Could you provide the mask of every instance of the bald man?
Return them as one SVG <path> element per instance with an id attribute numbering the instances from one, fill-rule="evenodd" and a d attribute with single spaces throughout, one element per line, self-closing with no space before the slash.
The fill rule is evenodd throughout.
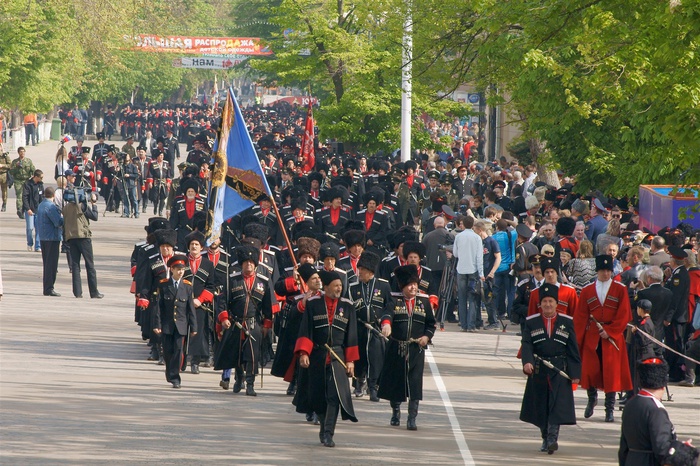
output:
<path id="1" fill-rule="evenodd" d="M 432 270 L 431 283 L 440 284 L 442 277 L 446 261 L 445 251 L 441 246 L 453 244 L 453 238 L 445 227 L 446 223 L 442 216 L 437 216 L 434 221 L 434 230 L 426 234 L 423 238 L 422 242 L 426 249 L 426 266 Z"/>

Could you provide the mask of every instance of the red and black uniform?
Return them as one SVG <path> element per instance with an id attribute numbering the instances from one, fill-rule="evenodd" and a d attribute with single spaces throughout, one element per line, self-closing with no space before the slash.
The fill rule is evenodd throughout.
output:
<path id="1" fill-rule="evenodd" d="M 359 360 L 359 351 L 357 343 L 357 325 L 354 304 L 346 298 L 330 299 L 321 294 L 308 299 L 304 309 L 302 305 L 303 315 L 294 354 L 308 354 L 310 361 L 308 372 L 308 384 L 299 385 L 295 399 L 296 411 L 302 413 L 316 412 L 321 422 L 320 435 L 333 436 L 339 410 L 343 420 L 357 421 L 352 403 L 350 388 L 345 368 L 326 348 L 326 343 L 344 363 L 353 362 Z"/>
<path id="2" fill-rule="evenodd" d="M 171 183 L 170 170 L 167 160 L 159 164 L 154 157 L 149 167 L 149 171 L 147 179 L 147 190 L 149 190 L 150 199 L 154 205 L 154 214 L 162 215 L 162 213 Z"/>
<path id="3" fill-rule="evenodd" d="M 194 199 L 190 200 L 183 196 L 178 196 L 171 211 L 170 220 L 170 224 L 171 228 L 177 231 L 178 241 L 177 247 L 179 251 L 187 251 L 187 244 L 185 238 L 194 230 L 195 212 L 201 211 L 205 211 L 205 205 L 204 201 L 199 195 L 195 195 Z"/>
<path id="4" fill-rule="evenodd" d="M 214 318 L 214 298 L 219 284 L 213 263 L 205 256 L 201 255 L 195 258 L 188 254 L 188 261 L 183 277 L 192 283 L 193 298 L 198 300 L 203 304 L 199 307 L 194 307 L 199 331 L 196 336 L 190 338 L 188 352 L 191 356 L 191 362 L 193 366 L 207 360 L 210 355 L 210 347 L 212 322 Z"/>
<path id="5" fill-rule="evenodd" d="M 228 309 L 221 312 L 216 319 L 221 323 L 228 319 L 232 324 L 230 328 L 224 331 L 222 339 L 215 358 L 215 370 L 235 368 L 237 382 L 242 383 L 243 371 L 245 371 L 245 380 L 252 388 L 259 363 L 261 352 L 262 328 L 272 328 L 272 308 L 275 301 L 268 278 L 261 274 L 257 273 L 248 277 L 244 276 L 239 268 L 235 267 L 230 275 L 228 295 Z M 239 323 L 243 329 L 236 326 L 235 322 Z"/>
<path id="6" fill-rule="evenodd" d="M 588 389 L 589 405 L 594 406 L 597 402 L 597 389 L 603 390 L 606 395 L 605 407 L 608 414 L 613 412 L 616 392 L 632 390 L 632 382 L 629 368 L 627 350 L 624 333 L 627 323 L 632 320 L 630 305 L 626 287 L 622 283 L 611 280 L 608 292 L 602 303 L 599 299 L 596 288 L 596 280 L 582 289 L 574 316 L 575 331 L 581 356 L 582 365 L 581 386 Z M 609 340 L 600 338 L 598 327 L 589 317 L 593 316 L 616 344 L 617 350 Z"/>
<path id="7" fill-rule="evenodd" d="M 324 234 L 330 239 L 336 242 L 339 242 L 341 238 L 342 232 L 347 222 L 351 221 L 351 214 L 350 209 L 344 206 L 342 206 L 337 208 L 327 207 L 322 208 L 317 214 L 316 219 L 316 223 Z"/>
<path id="8" fill-rule="evenodd" d="M 578 304 L 578 296 L 576 292 L 576 289 L 569 285 L 558 283 L 557 286 L 559 287 L 557 308 L 556 309 L 558 313 L 567 315 L 573 317 L 573 316 Z M 530 316 L 541 312 L 540 303 L 539 288 L 531 290 L 530 294 L 528 310 L 528 316 Z"/>

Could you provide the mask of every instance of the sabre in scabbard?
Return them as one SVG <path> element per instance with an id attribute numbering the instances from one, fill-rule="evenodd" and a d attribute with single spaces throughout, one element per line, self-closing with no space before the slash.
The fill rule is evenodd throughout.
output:
<path id="1" fill-rule="evenodd" d="M 358 321 L 362 323 L 365 327 L 378 337 L 386 341 L 389 341 L 388 337 L 387 337 L 369 323 L 362 320 L 358 318 Z"/>
<path id="2" fill-rule="evenodd" d="M 603 325 L 592 316 L 589 316 L 590 320 L 592 320 L 595 324 L 600 332 L 604 331 Z M 608 335 L 607 339 L 617 351 L 620 351 L 620 349 L 614 340 Z"/>
<path id="3" fill-rule="evenodd" d="M 234 325 L 239 329 L 249 338 L 253 341 L 257 341 L 251 334 L 249 330 L 243 326 L 240 322 L 236 321 L 234 321 Z"/>
<path id="4" fill-rule="evenodd" d="M 343 368 L 344 368 L 347 372 L 348 368 L 346 364 L 332 348 L 327 343 L 323 345 L 325 346 L 325 347 L 329 352 L 332 357 L 341 364 Z M 356 378 L 353 374 L 352 379 L 356 380 Z"/>
<path id="5" fill-rule="evenodd" d="M 557 372 L 563 377 L 569 380 L 571 380 L 570 376 L 563 371 L 557 368 L 549 361 L 543 358 L 536 354 L 533 354 L 534 357 L 541 362 L 547 367 Z"/>

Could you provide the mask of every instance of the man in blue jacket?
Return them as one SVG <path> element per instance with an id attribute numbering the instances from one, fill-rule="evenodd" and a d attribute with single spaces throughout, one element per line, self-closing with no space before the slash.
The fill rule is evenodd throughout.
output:
<path id="1" fill-rule="evenodd" d="M 54 199 L 55 191 L 53 187 L 47 187 L 44 191 L 44 198 L 39 205 L 36 214 L 36 227 L 38 234 L 37 236 L 41 238 L 43 269 L 43 292 L 44 296 L 61 296 L 54 289 L 57 273 L 60 250 L 60 244 L 62 235 L 63 219 L 62 215 L 58 207 L 53 203 Z"/>

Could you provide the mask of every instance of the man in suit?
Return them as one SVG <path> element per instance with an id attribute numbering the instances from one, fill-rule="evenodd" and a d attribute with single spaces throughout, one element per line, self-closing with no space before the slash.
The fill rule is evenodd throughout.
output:
<path id="1" fill-rule="evenodd" d="M 156 140 L 152 135 L 152 133 L 149 129 L 145 133 L 145 137 L 141 138 L 139 142 L 139 146 L 143 146 L 145 148 L 147 156 L 150 158 L 152 154 L 151 151 L 157 147 Z"/>
<path id="2" fill-rule="evenodd" d="M 426 249 L 426 265 L 432 270 L 432 281 L 439 285 L 441 283 L 443 272 L 447 259 L 442 246 L 453 243 L 454 240 L 450 233 L 445 227 L 445 221 L 444 217 L 440 216 L 435 218 L 434 223 L 434 230 L 424 236 L 422 242 Z"/>
<path id="3" fill-rule="evenodd" d="M 661 341 L 664 339 L 665 330 L 664 321 L 670 322 L 671 315 L 668 315 L 673 297 L 673 293 L 662 285 L 663 273 L 660 267 L 656 266 L 650 266 L 643 274 L 643 280 L 646 288 L 639 290 L 636 296 L 636 301 L 645 300 L 649 300 L 652 304 L 650 315 L 652 321 L 654 325 L 654 337 Z"/>
<path id="4" fill-rule="evenodd" d="M 176 254 L 169 259 L 167 264 L 170 269 L 171 277 L 160 280 L 158 290 L 158 307 L 155 317 L 154 333 L 162 336 L 163 353 L 166 367 L 165 371 L 166 379 L 175 388 L 180 388 L 181 384 L 180 371 L 183 349 L 184 336 L 189 332 L 191 337 L 197 336 L 197 323 L 194 312 L 194 306 L 191 282 L 182 279 L 186 267 L 187 257 L 183 254 Z"/>

